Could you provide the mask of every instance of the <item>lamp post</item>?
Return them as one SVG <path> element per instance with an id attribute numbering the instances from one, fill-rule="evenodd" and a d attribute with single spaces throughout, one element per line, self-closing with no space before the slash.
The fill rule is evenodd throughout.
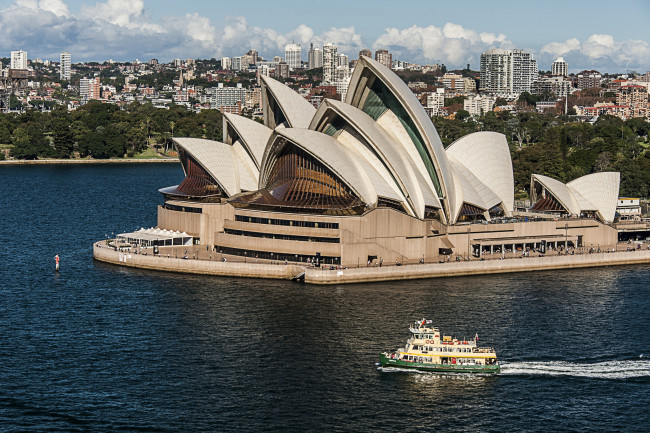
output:
<path id="1" fill-rule="evenodd" d="M 245 257 L 245 264 L 246 262 L 247 254 L 246 250 L 244 253 Z"/>
<path id="2" fill-rule="evenodd" d="M 470 248 L 470 242 L 471 230 L 471 226 L 468 226 L 468 232 L 467 230 L 468 236 L 468 244 L 467 257 L 467 261 L 470 261 L 470 257 L 471 253 Z"/>

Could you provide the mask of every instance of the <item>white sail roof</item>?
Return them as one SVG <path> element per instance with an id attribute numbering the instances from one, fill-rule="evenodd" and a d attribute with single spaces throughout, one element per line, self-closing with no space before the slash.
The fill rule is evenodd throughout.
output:
<path id="1" fill-rule="evenodd" d="M 224 128 L 223 126 L 224 142 L 228 144 L 233 144 L 233 137 L 230 136 L 227 126 L 230 125 L 235 131 L 241 140 L 243 146 L 245 146 L 252 156 L 256 166 L 259 169 L 267 142 L 273 131 L 264 125 L 248 118 L 234 114 L 228 113 L 223 113 Z"/>
<path id="2" fill-rule="evenodd" d="M 512 162 L 507 141 L 503 134 L 492 132 L 477 132 L 462 137 L 450 145 L 446 150 L 447 155 L 474 177 L 482 184 L 476 188 L 486 188 L 490 191 L 478 191 L 488 206 L 495 201 L 488 197 L 489 193 L 495 195 L 503 205 L 504 211 L 508 214 L 514 209 L 514 182 Z"/>
<path id="3" fill-rule="evenodd" d="M 269 77 L 263 75 L 260 76 L 262 87 L 263 95 L 265 95 L 265 89 L 269 90 L 275 101 L 282 111 L 288 123 L 291 128 L 308 128 L 311 121 L 316 110 L 312 104 L 289 87 Z M 268 118 L 266 123 L 268 126 Z"/>
<path id="4" fill-rule="evenodd" d="M 173 138 L 177 145 L 194 158 L 221 187 L 229 197 L 242 192 L 256 189 L 258 172 L 253 171 L 254 164 L 251 158 L 243 149 L 235 150 L 233 146 L 225 143 L 210 140 L 195 138 Z"/>
<path id="5" fill-rule="evenodd" d="M 456 202 L 454 195 L 455 191 L 452 171 L 440 139 L 431 120 L 427 115 L 424 109 L 413 93 L 403 81 L 393 72 L 380 63 L 365 56 L 361 56 L 358 60 L 349 85 L 345 102 L 359 108 L 367 91 L 368 80 L 365 76 L 367 71 L 383 82 L 405 111 L 415 126 L 432 161 L 442 190 L 442 195 L 446 199 L 443 205 L 446 216 L 457 213 L 449 205 Z M 429 176 L 428 172 L 421 174 Z"/>

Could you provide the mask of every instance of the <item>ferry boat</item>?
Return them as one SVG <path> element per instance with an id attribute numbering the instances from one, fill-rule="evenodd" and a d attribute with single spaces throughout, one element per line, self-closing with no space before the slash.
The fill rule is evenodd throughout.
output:
<path id="1" fill-rule="evenodd" d="M 381 367 L 389 367 L 437 372 L 470 373 L 498 373 L 500 369 L 494 348 L 479 348 L 477 333 L 474 339 L 462 340 L 446 335 L 441 335 L 439 329 L 431 325 L 431 320 L 422 319 L 421 321 L 416 321 L 409 329 L 413 335 L 407 342 L 405 347 L 394 352 L 380 354 L 380 361 Z"/>

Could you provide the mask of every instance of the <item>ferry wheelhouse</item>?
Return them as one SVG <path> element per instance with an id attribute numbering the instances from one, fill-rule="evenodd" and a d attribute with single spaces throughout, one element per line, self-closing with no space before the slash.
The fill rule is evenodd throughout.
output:
<path id="1" fill-rule="evenodd" d="M 491 348 L 478 348 L 478 334 L 472 339 L 460 339 L 441 334 L 439 329 L 431 324 L 431 320 L 422 319 L 421 321 L 416 321 L 409 329 L 412 334 L 403 348 L 393 352 L 380 354 L 380 363 L 382 367 L 390 367 L 425 371 L 448 372 L 484 373 L 498 373 L 500 369 L 495 350 Z"/>

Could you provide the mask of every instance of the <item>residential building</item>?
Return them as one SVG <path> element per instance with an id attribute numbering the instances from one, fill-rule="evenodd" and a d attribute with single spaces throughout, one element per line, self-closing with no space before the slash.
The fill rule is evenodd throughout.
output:
<path id="1" fill-rule="evenodd" d="M 291 70 L 298 69 L 302 68 L 301 55 L 302 52 L 300 44 L 290 43 L 285 46 L 285 60 L 287 64 Z"/>
<path id="2" fill-rule="evenodd" d="M 445 73 L 442 80 L 443 84 L 446 89 L 457 90 L 464 90 L 465 86 L 464 80 L 462 76 L 463 75 L 451 73 Z"/>
<path id="3" fill-rule="evenodd" d="M 328 42 L 323 45 L 323 80 L 326 82 L 331 82 L 337 66 L 337 60 L 338 56 L 337 50 L 337 46 L 333 44 Z"/>
<path id="4" fill-rule="evenodd" d="M 236 106 L 238 101 L 239 103 L 245 106 L 247 91 L 243 88 L 241 83 L 237 83 L 236 87 L 225 87 L 222 83 L 218 83 L 218 87 L 214 91 L 210 103 L 212 109 L 220 109 L 222 105 L 229 106 Z"/>
<path id="5" fill-rule="evenodd" d="M 60 68 L 59 75 L 61 80 L 65 80 L 69 81 L 71 77 L 71 56 L 69 52 L 62 52 L 60 55 Z"/>
<path id="6" fill-rule="evenodd" d="M 564 77 L 568 76 L 568 66 L 567 62 L 562 58 L 564 57 L 559 57 L 552 63 L 551 70 L 552 75 L 560 76 L 564 76 Z"/>
<path id="7" fill-rule="evenodd" d="M 616 98 L 616 104 L 620 106 L 629 106 L 630 108 L 628 115 L 630 117 L 647 117 L 648 113 L 648 90 L 645 86 L 637 85 L 624 85 L 617 91 Z"/>
<path id="8" fill-rule="evenodd" d="M 309 50 L 308 55 L 308 69 L 312 69 L 319 68 L 323 67 L 323 51 L 319 48 L 314 48 L 313 43 L 312 43 Z"/>
<path id="9" fill-rule="evenodd" d="M 584 70 L 578 74 L 577 79 L 577 87 L 581 90 L 589 88 L 600 87 L 601 83 L 602 76 L 598 71 L 592 70 Z"/>
<path id="10" fill-rule="evenodd" d="M 87 102 L 91 100 L 96 100 L 100 99 L 100 77 L 95 77 L 93 78 L 84 78 L 80 79 L 80 97 L 83 102 Z"/>
<path id="11" fill-rule="evenodd" d="M 240 71 L 243 69 L 242 58 L 243 57 L 232 57 L 230 60 L 230 69 L 234 71 Z"/>
<path id="12" fill-rule="evenodd" d="M 563 98 L 572 93 L 573 89 L 571 81 L 563 76 L 559 75 L 548 77 L 542 77 L 534 83 L 531 93 L 541 95 L 550 93 L 554 94 L 558 98 Z"/>
<path id="13" fill-rule="evenodd" d="M 430 92 L 426 93 L 426 100 L 425 111 L 429 117 L 438 116 L 442 116 L 442 110 L 445 105 L 445 95 L 444 88 L 439 88 L 434 92 Z"/>
<path id="14" fill-rule="evenodd" d="M 384 49 L 380 49 L 375 51 L 375 60 L 382 64 L 391 70 L 392 66 L 392 54 L 389 53 L 388 50 Z"/>
<path id="15" fill-rule="evenodd" d="M 510 50 L 498 49 L 490 49 L 481 55 L 480 78 L 480 90 L 489 93 L 507 97 L 517 96 L 525 91 L 530 92 L 533 84 L 538 79 L 538 71 L 537 62 L 533 59 L 531 54 L 519 49 Z"/>
<path id="16" fill-rule="evenodd" d="M 27 51 L 17 50 L 19 51 L 11 51 L 10 64 L 10 69 L 21 69 L 25 70 L 28 68 L 27 63 L 28 65 Z"/>
<path id="17" fill-rule="evenodd" d="M 472 116 L 480 116 L 484 114 L 493 110 L 496 101 L 496 97 L 487 95 L 471 95 L 464 100 L 463 106 L 464 110 L 468 111 Z"/>
<path id="18" fill-rule="evenodd" d="M 276 78 L 283 78 L 285 79 L 289 77 L 290 73 L 290 65 L 284 62 L 278 63 L 275 69 L 275 74 Z"/>
<path id="19" fill-rule="evenodd" d="M 253 49 L 251 49 L 245 54 L 251 58 L 251 63 L 249 64 L 256 64 L 259 60 L 260 59 L 257 51 Z"/>
<path id="20" fill-rule="evenodd" d="M 224 70 L 230 70 L 231 68 L 231 58 L 227 57 L 222 57 L 221 60 L 221 69 Z"/>

